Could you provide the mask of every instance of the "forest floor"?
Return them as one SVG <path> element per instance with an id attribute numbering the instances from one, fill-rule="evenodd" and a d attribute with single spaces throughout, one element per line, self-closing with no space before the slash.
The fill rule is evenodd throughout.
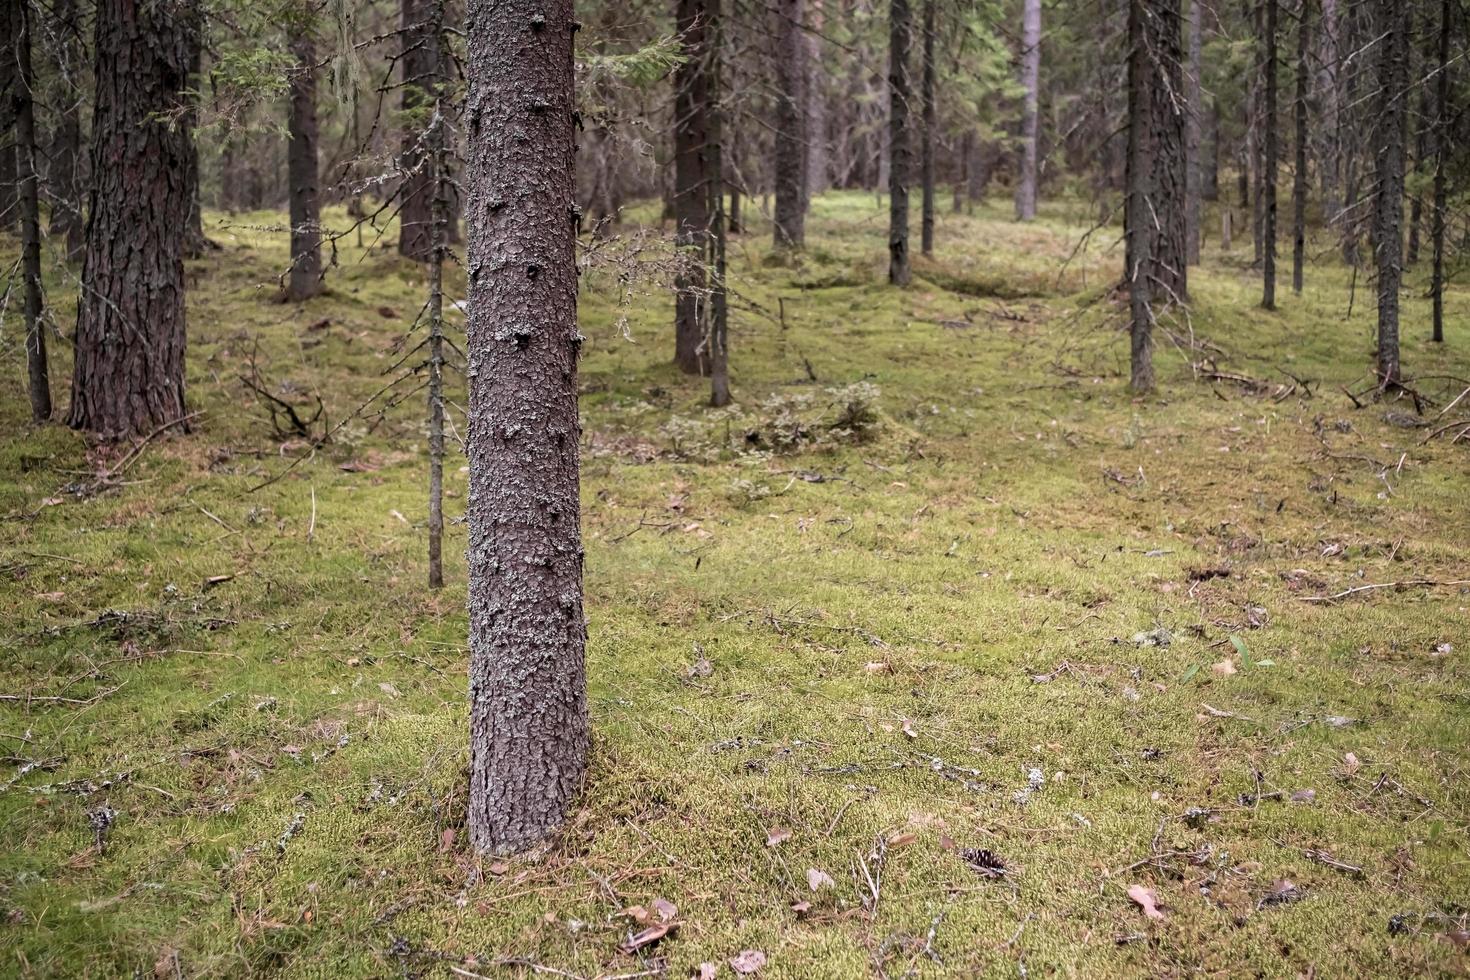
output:
<path id="1" fill-rule="evenodd" d="M 886 208 L 868 194 L 829 194 L 817 200 L 802 260 L 772 260 L 764 221 L 731 244 L 734 407 L 706 409 L 706 385 L 671 368 L 670 296 L 641 278 L 621 293 L 613 258 L 583 276 L 584 515 L 593 767 L 582 804 L 552 846 L 513 860 L 476 862 L 464 844 L 467 743 L 464 524 L 449 525 L 447 589 L 425 587 L 426 441 L 417 379 L 387 414 L 353 412 L 388 381 L 424 292 L 423 270 L 345 239 L 329 294 L 296 307 L 274 299 L 286 248 L 279 215 L 209 216 L 219 250 L 190 265 L 190 434 L 95 450 L 61 426 L 29 426 L 13 309 L 6 314 L 0 448 L 0 975 L 566 976 L 731 975 L 764 959 L 759 976 L 1138 975 L 1382 976 L 1463 971 L 1470 890 L 1470 518 L 1470 447 L 1418 425 L 1411 403 L 1349 400 L 1369 382 L 1374 300 L 1362 279 L 1349 315 L 1350 278 L 1322 236 L 1304 294 L 1263 313 L 1245 247 L 1222 257 L 1212 239 L 1193 282 L 1193 321 L 1158 343 L 1159 396 L 1130 398 L 1121 310 L 1107 290 L 1121 263 L 1115 229 L 1084 239 L 1087 206 L 1051 204 L 1038 224 L 1012 224 L 1007 201 L 940 220 L 938 254 L 902 292 L 884 285 Z M 1434 419 L 1470 378 L 1470 290 L 1451 292 L 1449 344 L 1429 344 L 1419 268 L 1406 295 L 1404 360 Z M 299 411 L 326 443 L 276 435 L 251 379 Z M 451 519 L 462 514 L 466 471 L 457 455 L 446 469 Z M 1205 359 L 1260 386 L 1196 374 Z M 69 357 L 59 350 L 52 368 L 64 402 Z M 53 296 L 75 290 L 53 269 Z"/>

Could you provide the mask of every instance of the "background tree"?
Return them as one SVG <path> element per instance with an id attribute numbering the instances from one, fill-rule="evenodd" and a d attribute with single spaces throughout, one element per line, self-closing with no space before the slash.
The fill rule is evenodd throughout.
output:
<path id="1" fill-rule="evenodd" d="M 676 244 L 692 261 L 681 262 L 676 281 L 675 318 L 675 362 L 684 373 L 705 373 L 708 369 L 701 310 L 706 284 L 704 262 L 711 215 L 706 157 L 709 148 L 708 111 L 711 96 L 709 75 L 711 50 L 708 28 L 708 0 L 677 0 L 676 30 L 683 46 L 683 58 L 673 76 L 675 95 L 673 113 L 674 174 L 673 199 Z"/>
<path id="2" fill-rule="evenodd" d="M 922 128 L 921 163 L 921 252 L 926 256 L 932 256 L 934 248 L 935 220 L 935 180 L 937 127 L 935 44 L 935 0 L 924 0 L 923 17 L 921 96 Z"/>
<path id="3" fill-rule="evenodd" d="M 1405 137 L 1408 91 L 1409 8 L 1396 0 L 1376 0 L 1375 11 L 1379 38 L 1376 139 L 1376 177 L 1374 247 L 1377 272 L 1377 373 L 1381 387 L 1394 387 L 1401 381 L 1399 304 L 1403 278 L 1403 198 L 1405 187 Z"/>
<path id="4" fill-rule="evenodd" d="M 1262 116 L 1264 147 L 1264 168 L 1262 182 L 1263 211 L 1262 244 L 1263 296 L 1261 304 L 1264 309 L 1275 310 L 1278 155 L 1277 105 L 1278 95 L 1277 46 L 1279 0 L 1264 0 L 1264 24 L 1262 62 L 1264 77 L 1264 102 Z"/>
<path id="5" fill-rule="evenodd" d="M 290 46 L 297 65 L 290 78 L 288 168 L 290 200 L 289 204 L 291 264 L 286 294 L 290 300 L 302 301 L 321 292 L 322 271 L 320 250 L 321 226 L 318 193 L 318 122 L 317 117 L 316 46 L 309 12 L 305 12 L 301 23 L 294 25 L 294 35 Z"/>
<path id="6" fill-rule="evenodd" d="M 801 0 L 776 0 L 772 19 L 778 47 L 775 62 L 776 77 L 773 174 L 775 195 L 774 240 L 777 248 L 800 248 L 804 243 L 804 221 L 808 186 L 803 164 L 807 151 L 807 89 L 809 80 L 806 64 L 807 43 L 803 29 L 805 3 Z"/>
<path id="7" fill-rule="evenodd" d="M 910 176 L 909 109 L 911 94 L 908 63 L 911 32 L 911 13 L 908 0 L 889 0 L 889 183 L 890 205 L 889 238 L 889 283 L 905 287 L 910 281 L 908 184 Z"/>
<path id="8" fill-rule="evenodd" d="M 33 94 L 36 84 L 32 64 L 32 21 L 36 15 L 29 0 L 11 3 L 7 16 L 10 44 L 4 54 L 13 64 L 12 84 L 9 93 L 9 115 L 15 121 L 14 142 L 18 182 L 18 207 L 21 230 L 21 270 L 24 283 L 24 307 L 29 394 L 33 421 L 42 422 L 51 419 L 52 407 L 44 330 L 41 255 L 38 153 Z"/>
<path id="9" fill-rule="evenodd" d="M 1016 212 L 1018 220 L 1029 221 L 1035 217 L 1037 200 L 1039 102 L 1040 94 L 1041 30 L 1041 0 L 1023 0 L 1021 52 L 1021 84 L 1024 91 L 1024 100 L 1021 118 L 1016 196 Z"/>
<path id="10" fill-rule="evenodd" d="M 1308 96 L 1310 80 L 1309 56 L 1311 31 L 1311 0 L 1301 0 L 1298 17 L 1296 90 L 1294 102 L 1294 146 L 1295 158 L 1293 178 L 1293 264 L 1292 283 L 1293 293 L 1300 295 L 1303 287 L 1306 246 L 1306 211 L 1308 180 Z"/>

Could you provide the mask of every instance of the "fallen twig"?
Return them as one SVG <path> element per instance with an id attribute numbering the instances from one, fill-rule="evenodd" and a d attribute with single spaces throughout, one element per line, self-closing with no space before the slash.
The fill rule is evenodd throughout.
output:
<path id="1" fill-rule="evenodd" d="M 1369 584 L 1355 587 L 1330 595 L 1311 596 L 1301 597 L 1300 601 L 1312 603 L 1330 603 L 1340 601 L 1354 595 L 1382 589 L 1398 589 L 1418 586 L 1425 587 L 1453 587 L 1470 585 L 1470 579 L 1452 580 L 1446 581 L 1422 579 L 1413 579 L 1393 582 Z"/>

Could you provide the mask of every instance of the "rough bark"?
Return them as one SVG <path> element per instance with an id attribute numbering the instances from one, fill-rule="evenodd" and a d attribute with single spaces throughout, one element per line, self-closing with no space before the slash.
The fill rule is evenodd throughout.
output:
<path id="1" fill-rule="evenodd" d="M 430 466 L 429 471 L 428 531 L 428 584 L 430 588 L 440 588 L 444 585 L 442 541 L 444 523 L 443 506 L 443 467 L 445 448 L 443 273 L 451 219 L 446 138 L 446 108 L 442 89 L 436 90 L 435 109 L 429 132 L 428 148 L 433 160 L 435 180 L 431 210 L 431 255 L 429 265 L 429 294 L 426 310 L 428 329 L 428 431 Z M 442 0 L 434 0 L 438 13 L 436 20 L 442 18 Z"/>
<path id="2" fill-rule="evenodd" d="M 289 125 L 288 168 L 291 265 L 286 293 L 288 299 L 299 302 L 321 292 L 322 270 L 320 247 L 320 211 L 318 193 L 318 128 L 316 98 L 316 46 L 308 27 L 301 27 L 301 33 L 292 41 L 291 49 L 297 63 L 289 82 Z"/>
<path id="3" fill-rule="evenodd" d="M 198 146 L 194 136 L 197 118 L 197 93 L 202 71 L 203 29 L 203 11 L 198 0 L 187 0 L 185 26 L 188 48 L 186 92 L 186 105 L 179 127 L 184 134 L 187 152 L 184 171 L 185 191 L 189 207 L 184 239 L 184 258 L 200 258 L 207 250 L 217 246 L 206 235 L 203 228 Z"/>
<path id="4" fill-rule="evenodd" d="M 1179 305 L 1188 299 L 1186 201 L 1187 169 L 1185 128 L 1188 109 L 1179 96 L 1183 91 L 1183 50 L 1181 0 L 1148 0 L 1149 15 L 1145 22 L 1154 76 L 1151 119 L 1154 165 L 1157 171 L 1153 212 L 1160 227 L 1153 258 L 1154 272 L 1160 292 L 1159 298 L 1167 304 Z"/>
<path id="5" fill-rule="evenodd" d="M 827 74 L 823 64 L 821 46 L 825 20 L 823 0 L 806 0 L 807 16 L 810 31 L 803 32 L 806 47 L 804 58 L 807 71 L 805 90 L 807 149 L 806 161 L 807 201 L 828 189 L 831 179 L 831 157 L 826 79 Z"/>
<path id="6" fill-rule="evenodd" d="M 921 92 L 922 130 L 921 162 L 921 252 L 926 256 L 932 256 L 934 248 L 935 218 L 935 180 L 937 121 L 935 55 L 935 0 L 924 0 Z"/>
<path id="7" fill-rule="evenodd" d="M 1277 189 L 1279 142 L 1277 125 L 1278 75 L 1277 66 L 1278 0 L 1265 0 L 1265 17 L 1262 58 L 1265 99 L 1263 111 L 1264 169 L 1262 181 L 1264 196 L 1263 210 L 1262 253 L 1263 287 L 1261 307 L 1268 310 L 1275 310 L 1277 214 Z"/>
<path id="8" fill-rule="evenodd" d="M 32 38 L 31 23 L 34 13 L 29 3 L 14 3 L 8 15 L 11 43 L 3 55 L 14 64 L 14 83 L 10 90 L 14 126 L 22 248 L 21 253 L 21 270 L 24 281 L 24 306 L 29 396 L 34 422 L 50 420 L 52 408 L 42 312 L 43 306 L 41 256 L 38 156 L 33 93 L 35 80 L 32 68 Z"/>
<path id="9" fill-rule="evenodd" d="M 1432 327 L 1431 339 L 1436 342 L 1444 341 L 1444 302 L 1446 228 L 1447 220 L 1447 186 L 1446 161 L 1450 148 L 1451 118 L 1449 61 L 1453 11 L 1452 0 L 1441 0 L 1437 51 L 1435 163 L 1431 225 L 1432 268 L 1431 273 Z"/>
<path id="10" fill-rule="evenodd" d="M 1337 0 L 1321 0 L 1316 38 L 1318 69 L 1315 81 L 1315 100 L 1318 108 L 1319 124 L 1315 130 L 1318 135 L 1316 152 L 1324 220 L 1329 225 L 1337 223 L 1341 209 L 1340 190 L 1340 116 L 1339 112 L 1341 80 L 1340 26 Z"/>
<path id="11" fill-rule="evenodd" d="M 14 107 L 11 96 L 16 84 L 16 65 L 7 44 L 4 50 L 5 56 L 0 62 L 0 230 L 8 230 L 17 227 L 19 220 L 19 210 L 17 152 L 15 133 Z M 11 15 L 7 12 L 4 22 L 8 27 L 11 22 Z M 11 5 L 17 0 L 8 0 Z"/>
<path id="12" fill-rule="evenodd" d="M 721 93 L 722 35 L 721 0 L 705 0 L 709 23 L 709 99 L 707 108 L 709 140 L 707 196 L 711 220 L 706 261 L 710 269 L 710 291 L 706 345 L 710 351 L 711 407 L 723 407 L 732 401 L 729 374 L 728 324 L 726 284 L 726 238 L 723 184 L 723 136 L 724 112 Z"/>
<path id="13" fill-rule="evenodd" d="M 777 37 L 774 148 L 772 168 L 775 194 L 773 243 L 777 249 L 801 248 L 804 244 L 804 221 L 807 186 L 804 165 L 807 137 L 806 87 L 807 75 L 805 56 L 807 47 L 802 26 L 804 15 L 804 0 L 775 0 L 773 22 Z"/>
<path id="14" fill-rule="evenodd" d="M 1342 74 L 1341 87 L 1342 99 L 1338 113 L 1338 157 L 1342 178 L 1342 204 L 1337 218 L 1343 261 L 1354 266 L 1359 265 L 1360 213 L 1359 118 L 1366 114 L 1350 109 L 1357 104 L 1360 78 L 1364 70 L 1361 66 L 1367 58 L 1360 53 L 1351 67 L 1339 62 Z M 1339 50 L 1352 53 L 1365 38 L 1363 4 L 1349 2 L 1345 4 L 1346 10 Z"/>
<path id="15" fill-rule="evenodd" d="M 1034 219 L 1036 212 L 1037 193 L 1039 98 L 1039 77 L 1041 54 L 1041 0 L 1023 0 L 1021 85 L 1024 90 L 1020 131 L 1021 135 L 1018 156 L 1018 174 L 1015 205 L 1018 220 L 1027 221 Z"/>
<path id="16" fill-rule="evenodd" d="M 48 196 L 51 202 L 49 235 L 64 245 L 67 262 L 80 260 L 84 246 L 85 229 L 82 210 L 82 182 L 78 170 L 82 160 L 81 109 L 83 94 L 80 76 L 84 54 L 81 31 L 75 0 L 56 0 L 53 6 L 53 29 L 56 39 L 56 124 L 52 140 L 48 176 Z"/>
<path id="17" fill-rule="evenodd" d="M 1293 182 L 1293 260 L 1292 283 L 1293 292 L 1299 295 L 1303 290 L 1306 234 L 1306 201 L 1308 185 L 1308 95 L 1310 80 L 1310 67 L 1308 58 L 1311 34 L 1311 0 L 1301 0 L 1298 19 L 1296 91 L 1294 105 L 1294 146 L 1295 156 Z"/>
<path id="18" fill-rule="evenodd" d="M 1201 158 L 1201 137 L 1204 108 L 1201 97 L 1202 31 L 1201 0 L 1190 0 L 1186 24 L 1188 61 L 1184 76 L 1187 113 L 1185 121 L 1186 195 L 1186 260 L 1189 265 L 1198 265 L 1201 260 L 1202 163 Z"/>
<path id="19" fill-rule="evenodd" d="M 676 28 L 682 40 L 684 59 L 674 73 L 674 179 L 672 199 L 676 244 L 687 259 L 680 263 L 675 285 L 675 362 L 682 372 L 693 374 L 708 373 L 709 364 L 703 341 L 702 309 L 706 287 L 704 258 L 711 219 L 707 186 L 708 120 L 710 51 L 706 0 L 676 0 Z"/>
<path id="20" fill-rule="evenodd" d="M 1125 226 L 1126 246 L 1125 280 L 1129 296 L 1130 320 L 1130 386 L 1136 392 L 1145 393 L 1153 389 L 1155 383 L 1152 355 L 1153 254 L 1157 233 L 1151 214 L 1154 191 L 1154 164 L 1152 148 L 1152 61 L 1145 24 L 1149 0 L 1128 0 L 1128 89 Z"/>
<path id="21" fill-rule="evenodd" d="M 402 71 L 401 105 L 405 122 L 399 163 L 403 176 L 399 192 L 399 254 L 426 263 L 432 257 L 432 203 L 436 181 L 431 157 L 426 148 L 425 132 L 434 99 L 433 89 L 438 75 L 441 38 L 431 23 L 434 0 L 402 0 L 400 34 L 403 46 L 400 60 Z"/>
<path id="22" fill-rule="evenodd" d="M 889 248 L 889 283 L 905 287 L 911 280 L 909 245 L 909 215 L 908 188 L 910 173 L 910 156 L 909 111 L 911 92 L 908 60 L 911 32 L 911 14 L 908 0 L 890 0 L 889 71 L 889 112 L 888 183 L 890 198 Z"/>
<path id="23" fill-rule="evenodd" d="M 190 201 L 186 172 L 190 149 L 189 133 L 166 122 L 186 109 L 184 93 L 189 73 L 191 14 L 182 0 L 159 0 L 145 5 L 128 0 L 98 0 L 95 15 L 95 84 L 86 254 L 78 312 L 69 425 L 107 439 L 127 438 L 176 422 L 184 415 L 185 308 L 182 254 Z"/>
<path id="24" fill-rule="evenodd" d="M 577 359 L 581 339 L 576 320 L 573 0 L 469 0 L 466 121 L 469 309 L 468 340 L 470 490 L 469 494 L 470 750 L 469 838 L 475 851 L 506 854 L 533 845 L 561 825 L 585 778 L 589 737 L 585 677 L 578 458 Z"/>
<path id="25" fill-rule="evenodd" d="M 1403 199 L 1405 180 L 1405 153 L 1406 103 L 1408 91 L 1408 7 L 1399 0 L 1377 0 L 1377 29 L 1380 33 L 1378 68 L 1376 155 L 1377 185 L 1375 200 L 1374 246 L 1377 269 L 1377 370 L 1382 386 L 1391 386 L 1400 382 L 1400 324 L 1399 297 L 1403 275 Z"/>

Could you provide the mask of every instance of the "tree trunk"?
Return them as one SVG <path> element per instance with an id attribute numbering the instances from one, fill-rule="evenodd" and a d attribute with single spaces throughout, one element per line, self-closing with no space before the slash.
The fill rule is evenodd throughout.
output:
<path id="1" fill-rule="evenodd" d="M 435 179 L 431 210 L 431 236 L 432 252 L 429 264 L 429 296 L 426 310 L 428 325 L 428 427 L 430 461 L 428 515 L 428 586 L 433 589 L 442 588 L 444 581 L 442 556 L 443 516 L 443 464 L 445 453 L 445 402 L 443 389 L 444 357 L 443 274 L 451 220 L 448 157 L 446 131 L 448 127 L 443 84 L 435 87 L 434 115 L 428 134 L 428 150 L 432 157 Z M 430 0 L 434 9 L 433 22 L 436 36 L 442 37 L 444 0 Z"/>
<path id="2" fill-rule="evenodd" d="M 320 250 L 320 213 L 318 195 L 318 128 L 316 102 L 316 53 L 310 25 L 303 25 L 290 47 L 298 65 L 290 78 L 288 167 L 291 264 L 286 298 L 300 302 L 321 292 L 322 269 Z"/>
<path id="3" fill-rule="evenodd" d="M 1338 62 L 1344 76 L 1341 82 L 1342 100 L 1338 108 L 1338 146 L 1343 188 L 1342 204 L 1337 221 L 1340 238 L 1340 250 L 1345 262 L 1356 267 L 1360 261 L 1359 246 L 1359 194 L 1360 188 L 1359 145 L 1359 119 L 1364 113 L 1355 110 L 1364 54 L 1359 54 L 1351 66 Z M 1362 4 L 1348 2 L 1346 8 L 1343 36 L 1339 42 L 1339 51 L 1353 52 L 1364 39 Z"/>
<path id="4" fill-rule="evenodd" d="M 7 49 L 4 59 L 0 59 L 0 230 L 9 230 L 17 227 L 20 219 L 18 184 L 17 150 L 15 132 L 14 106 L 12 96 L 17 84 L 15 60 Z M 8 27 L 12 19 L 7 13 L 4 22 Z M 8 0 L 11 5 L 17 0 Z"/>
<path id="5" fill-rule="evenodd" d="M 721 81 L 722 39 L 721 0 L 705 0 L 709 27 L 709 77 L 707 113 L 709 133 L 708 176 L 707 193 L 711 222 L 706 261 L 710 269 L 710 290 L 707 343 L 710 352 L 711 406 L 718 408 L 731 403 L 729 372 L 726 279 L 726 241 L 723 184 L 723 110 Z M 805 181 L 803 177 L 802 188 L 804 197 Z"/>
<path id="6" fill-rule="evenodd" d="M 1396 385 L 1400 380 L 1399 317 L 1399 293 L 1402 285 L 1403 199 L 1405 180 L 1405 149 L 1406 97 L 1408 89 L 1408 6 L 1397 0 L 1376 0 L 1378 18 L 1374 28 L 1381 34 L 1378 69 L 1377 158 L 1378 185 L 1375 201 L 1374 247 L 1377 267 L 1378 331 L 1377 370 L 1382 387 Z"/>
<path id="7" fill-rule="evenodd" d="M 10 89 L 16 150 L 20 225 L 22 235 L 21 268 L 25 289 L 24 306 L 28 371 L 28 388 L 33 420 L 41 423 L 51 418 L 52 407 L 42 311 L 43 307 L 41 256 L 38 157 L 33 94 L 35 79 L 32 67 L 32 42 L 31 23 L 34 13 L 29 2 L 13 3 L 9 14 L 10 50 L 4 53 L 13 66 L 13 83 Z"/>
<path id="8" fill-rule="evenodd" d="M 1221 117 L 1218 97 L 1213 97 L 1210 106 L 1208 133 L 1209 152 L 1202 157 L 1203 165 L 1201 183 L 1201 197 L 1207 201 L 1214 202 L 1219 200 L 1219 177 L 1221 154 L 1221 133 L 1220 129 Z"/>
<path id="9" fill-rule="evenodd" d="M 968 194 L 972 164 L 974 141 L 974 130 L 967 127 L 961 138 L 957 178 L 954 185 L 953 198 L 953 213 L 958 214 L 963 211 L 965 199 Z"/>
<path id="10" fill-rule="evenodd" d="M 1428 155 L 1428 141 L 1432 126 L 1430 93 L 1432 87 L 1426 83 L 1419 85 L 1420 97 L 1412 172 L 1417 177 Z M 1415 191 L 1410 198 L 1410 214 L 1408 224 L 1408 237 L 1405 263 L 1410 266 L 1418 264 L 1419 259 L 1423 201 L 1422 193 L 1417 190 L 1418 179 L 1415 179 Z M 1417 84 L 1422 72 L 1411 72 L 1409 76 L 1413 84 Z M 1428 19 L 1426 14 L 1426 33 Z"/>
<path id="11" fill-rule="evenodd" d="M 1188 299 L 1187 260 L 1187 183 L 1186 120 L 1188 111 L 1173 94 L 1183 91 L 1183 29 L 1180 0 L 1149 0 L 1149 15 L 1145 23 L 1152 57 L 1153 85 L 1153 159 L 1157 172 L 1152 213 L 1160 226 L 1153 252 L 1153 268 L 1162 299 L 1166 304 L 1181 304 Z"/>
<path id="12" fill-rule="evenodd" d="M 823 0 L 806 0 L 808 22 L 811 29 L 802 33 L 806 48 L 803 54 L 806 71 L 805 87 L 806 133 L 806 155 L 807 203 L 809 208 L 811 199 L 825 191 L 830 185 L 831 156 L 829 143 L 827 90 L 825 83 L 827 76 L 822 60 L 822 33 L 825 24 Z"/>
<path id="13" fill-rule="evenodd" d="M 49 227 L 50 236 L 63 242 L 68 263 L 79 260 L 83 251 L 85 230 L 81 204 L 83 187 L 78 172 L 82 152 L 81 107 L 84 97 L 80 76 L 84 50 L 75 0 L 56 0 L 53 6 L 53 31 L 56 37 L 57 65 L 56 126 L 52 140 L 48 178 L 52 208 Z"/>
<path id="14" fill-rule="evenodd" d="M 1278 157 L 1277 104 L 1278 95 L 1277 42 L 1279 0 L 1265 0 L 1264 51 L 1262 57 L 1264 74 L 1265 102 L 1263 115 L 1264 143 L 1264 218 L 1262 251 L 1263 285 L 1262 307 L 1267 310 L 1275 310 Z"/>
<path id="15" fill-rule="evenodd" d="M 107 439 L 128 438 L 177 422 L 184 414 L 185 305 L 182 254 L 191 198 L 183 192 L 191 146 L 188 131 L 167 121 L 186 109 L 184 90 L 189 75 L 192 14 L 183 0 L 159 0 L 145 5 L 128 0 L 97 0 L 95 16 L 95 85 L 86 255 L 78 311 L 72 392 L 67 424 Z"/>
<path id="16" fill-rule="evenodd" d="M 702 309 L 706 284 L 704 259 L 711 220 L 707 183 L 709 76 L 709 43 L 706 0 L 677 0 L 676 29 L 682 39 L 684 59 L 674 72 L 674 182 L 672 198 L 675 226 L 675 240 L 683 257 L 676 274 L 675 339 L 675 361 L 681 372 L 692 374 L 709 373 L 708 353 L 705 349 Z"/>
<path id="17" fill-rule="evenodd" d="M 1340 112 L 1341 59 L 1337 0 L 1321 0 L 1317 37 L 1318 69 L 1316 76 L 1316 92 L 1319 115 L 1317 155 L 1324 221 L 1329 226 L 1338 222 L 1340 209 Z"/>
<path id="18" fill-rule="evenodd" d="M 1023 99 L 1016 196 L 1016 212 L 1018 220 L 1029 221 L 1036 216 L 1038 168 L 1039 79 L 1041 53 L 1041 0 L 1023 0 L 1022 33 L 1022 60 L 1021 83 L 1024 92 Z"/>
<path id="19" fill-rule="evenodd" d="M 1304 273 L 1306 225 L 1306 200 L 1308 184 L 1308 96 L 1310 75 L 1309 56 L 1311 31 L 1311 0 L 1301 0 L 1298 23 L 1297 72 L 1294 112 L 1295 133 L 1294 140 L 1295 159 L 1293 185 L 1293 262 L 1292 287 L 1295 294 L 1300 295 L 1303 289 Z"/>
<path id="20" fill-rule="evenodd" d="M 937 132 L 936 82 L 934 53 L 935 37 L 935 0 L 924 0 L 921 93 L 921 106 L 923 127 L 921 153 L 921 252 L 926 256 L 932 256 L 934 247 L 935 219 L 935 155 Z"/>
<path id="21" fill-rule="evenodd" d="M 400 168 L 403 175 L 398 194 L 400 228 L 398 250 L 401 255 L 423 263 L 432 258 L 432 200 L 436 183 L 431 156 L 426 150 L 425 132 L 434 99 L 431 89 L 437 76 L 441 41 L 429 27 L 429 7 L 435 0 L 402 0 L 401 12 L 402 66 L 403 73 L 401 99 L 404 122 Z"/>
<path id="22" fill-rule="evenodd" d="M 217 244 L 208 239 L 203 229 L 198 147 L 194 134 L 197 118 L 198 84 L 201 77 L 203 41 L 203 11 L 198 0 L 189 0 L 187 6 L 188 74 L 185 84 L 186 109 L 179 127 L 185 136 L 187 152 L 184 174 L 184 190 L 189 206 L 184 239 L 184 258 L 198 259 Z"/>
<path id="23" fill-rule="evenodd" d="M 775 197 L 773 242 L 777 249 L 801 248 L 804 244 L 804 225 L 806 178 L 803 164 L 806 144 L 806 104 L 805 91 L 807 76 L 805 57 L 807 46 L 803 33 L 804 0 L 775 0 L 774 25 L 777 35 L 774 149 L 773 170 Z"/>
<path id="24" fill-rule="evenodd" d="M 1441 0 L 1436 88 L 1435 170 L 1433 180 L 1433 211 L 1431 217 L 1432 266 L 1431 277 L 1432 321 L 1432 340 L 1439 343 L 1444 341 L 1444 313 L 1445 257 L 1447 210 L 1447 191 L 1446 160 L 1450 149 L 1451 133 L 1451 111 L 1449 77 L 1449 63 L 1452 13 L 1452 0 Z"/>
<path id="25" fill-rule="evenodd" d="M 585 778 L 589 741 L 579 508 L 578 333 L 575 252 L 573 0 L 469 0 L 466 117 L 470 297 L 468 339 L 470 489 L 469 493 L 470 745 L 469 838 L 476 852 L 506 854 L 532 846 L 561 825 Z"/>
<path id="26" fill-rule="evenodd" d="M 1154 168 L 1152 130 L 1154 112 L 1152 90 L 1155 74 L 1145 22 L 1152 12 L 1148 7 L 1152 0 L 1128 0 L 1128 107 L 1126 176 L 1127 198 L 1125 209 L 1126 263 L 1125 278 L 1129 296 L 1130 318 L 1130 386 L 1137 393 L 1151 392 L 1155 384 L 1152 354 L 1153 255 L 1157 232 L 1151 213 L 1154 194 Z"/>
<path id="27" fill-rule="evenodd" d="M 1202 31 L 1201 0 L 1189 0 L 1188 16 L 1186 21 L 1188 63 L 1185 73 L 1185 97 L 1187 105 L 1185 140 L 1186 168 L 1186 229 L 1185 236 L 1187 265 L 1200 265 L 1202 232 L 1201 219 L 1201 142 L 1202 122 L 1204 111 L 1201 95 Z"/>
<path id="28" fill-rule="evenodd" d="M 909 110 L 911 95 L 908 60 L 911 31 L 911 14 L 908 0 L 890 0 L 889 75 L 889 170 L 890 216 L 889 239 L 889 283 L 905 287 L 910 281 L 908 184 L 910 175 Z"/>

